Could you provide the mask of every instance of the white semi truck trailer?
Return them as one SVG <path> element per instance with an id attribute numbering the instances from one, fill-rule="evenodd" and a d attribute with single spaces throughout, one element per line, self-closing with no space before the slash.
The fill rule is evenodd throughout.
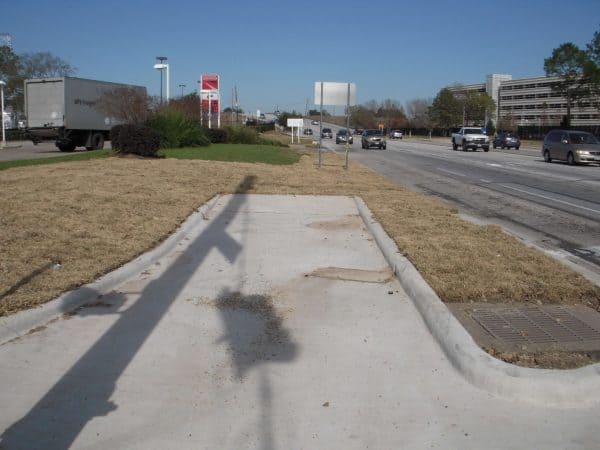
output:
<path id="1" fill-rule="evenodd" d="M 98 103 L 104 94 L 119 88 L 133 88 L 145 96 L 146 92 L 145 87 L 70 77 L 58 77 L 54 78 L 28 79 L 24 81 L 25 112 L 27 119 L 27 130 L 34 143 L 41 140 L 54 139 L 59 150 L 67 152 L 74 151 L 77 146 L 84 146 L 87 150 L 102 149 L 112 126 L 123 122 L 109 116 L 98 108 Z"/>

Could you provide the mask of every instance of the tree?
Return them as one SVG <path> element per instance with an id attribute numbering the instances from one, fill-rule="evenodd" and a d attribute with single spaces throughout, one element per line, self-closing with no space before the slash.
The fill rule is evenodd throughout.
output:
<path id="1" fill-rule="evenodd" d="M 103 94 L 98 101 L 96 108 L 109 116 L 131 124 L 142 124 L 149 118 L 152 112 L 151 104 L 151 100 L 147 95 L 145 91 L 137 88 L 124 86 L 116 88 Z"/>
<path id="2" fill-rule="evenodd" d="M 285 111 L 280 113 L 280 114 L 277 120 L 280 126 L 286 127 L 287 129 L 287 119 L 290 118 L 302 118 L 302 114 L 299 113 L 294 110 L 295 111 L 289 112 Z"/>
<path id="3" fill-rule="evenodd" d="M 551 56 L 544 60 L 544 69 L 547 76 L 557 76 L 560 80 L 553 85 L 552 89 L 564 96 L 567 103 L 567 114 L 563 121 L 568 124 L 571 122 L 571 108 L 574 103 L 589 94 L 589 86 L 586 86 L 586 82 L 584 76 L 584 68 L 589 65 L 589 61 L 588 54 L 572 43 L 567 42 L 554 49 Z"/>
<path id="4" fill-rule="evenodd" d="M 584 77 L 589 87 L 591 101 L 600 112 L 600 31 L 596 31 L 591 42 L 587 44 L 587 54 L 588 60 L 584 67 Z"/>
<path id="5" fill-rule="evenodd" d="M 15 98 L 18 94 L 20 88 L 22 92 L 23 81 L 19 76 L 19 71 L 18 56 L 14 54 L 11 48 L 7 46 L 0 46 L 0 79 L 6 82 L 6 85 L 4 89 L 5 97 L 5 104 L 13 110 L 17 110 L 15 102 Z"/>
<path id="6" fill-rule="evenodd" d="M 431 105 L 432 101 L 427 99 L 414 99 L 407 102 L 406 106 L 406 110 L 410 124 L 414 128 L 430 128 L 430 122 L 428 112 L 429 108 Z"/>
<path id="7" fill-rule="evenodd" d="M 487 119 L 493 119 L 495 115 L 495 111 L 496 105 L 493 99 L 488 95 L 484 93 L 470 91 L 465 94 L 459 101 L 462 105 L 465 120 L 463 125 L 472 124 L 485 123 Z"/>
<path id="8" fill-rule="evenodd" d="M 441 128 L 451 128 L 462 122 L 462 105 L 454 95 L 448 88 L 443 88 L 438 93 L 434 99 L 429 109 L 429 117 L 434 125 Z"/>
<path id="9" fill-rule="evenodd" d="M 4 46 L 0 48 L 0 75 L 7 84 L 6 89 L 6 104 L 16 111 L 23 112 L 23 88 L 24 80 L 30 78 L 39 78 L 63 76 L 69 76 L 74 74 L 76 69 L 62 59 L 48 52 L 32 53 L 27 53 L 19 55 L 15 55 L 9 47 Z"/>
<path id="10" fill-rule="evenodd" d="M 354 127 L 359 128 L 374 128 L 376 125 L 376 118 L 374 112 L 363 105 L 358 105 L 350 108 L 350 120 Z"/>
<path id="11" fill-rule="evenodd" d="M 76 69 L 67 62 L 59 57 L 53 55 L 49 52 L 39 52 L 37 53 L 26 53 L 19 56 L 19 71 L 22 76 L 26 78 L 40 78 L 66 76 L 70 76 L 74 74 Z"/>

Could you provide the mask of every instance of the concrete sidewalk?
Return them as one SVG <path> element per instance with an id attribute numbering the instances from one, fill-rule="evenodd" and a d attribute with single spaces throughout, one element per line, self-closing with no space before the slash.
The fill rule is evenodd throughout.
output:
<path id="1" fill-rule="evenodd" d="M 92 291 L 89 304 L 29 334 L 0 346 L 0 411 L 1 449 L 127 448 L 132 449 L 195 448 L 253 448 L 274 449 L 323 448 L 597 448 L 600 444 L 596 428 L 600 406 L 564 409 L 546 407 L 496 397 L 469 384 L 449 362 L 391 271 L 351 198 L 335 197 L 237 195 L 220 197 L 207 218 L 189 232 L 169 253 L 150 266 L 139 265 L 137 273 L 110 293 L 100 296 Z"/>

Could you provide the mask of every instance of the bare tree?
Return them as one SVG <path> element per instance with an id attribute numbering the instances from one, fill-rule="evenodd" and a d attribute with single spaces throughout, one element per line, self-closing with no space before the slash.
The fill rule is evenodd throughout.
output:
<path id="1" fill-rule="evenodd" d="M 432 103 L 432 99 L 426 99 L 418 98 L 409 101 L 406 105 L 406 111 L 409 119 L 411 123 L 414 128 L 428 128 L 430 124 L 428 113 L 429 108 Z"/>
<path id="2" fill-rule="evenodd" d="M 122 86 L 124 87 L 118 87 L 112 90 L 105 92 L 99 100 L 96 106 L 99 110 L 111 117 L 133 124 L 140 124 L 146 121 L 151 114 L 152 109 L 152 102 L 151 98 L 147 96 L 145 90 L 133 87 Z"/>
<path id="3" fill-rule="evenodd" d="M 26 53 L 19 55 L 19 69 L 20 75 L 24 78 L 39 78 L 65 76 L 70 76 L 74 74 L 77 69 L 59 57 L 55 56 L 48 52 L 39 52 L 37 53 Z"/>

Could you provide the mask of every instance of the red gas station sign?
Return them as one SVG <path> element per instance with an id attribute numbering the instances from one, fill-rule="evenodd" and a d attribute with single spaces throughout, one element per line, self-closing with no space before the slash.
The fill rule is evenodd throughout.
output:
<path id="1" fill-rule="evenodd" d="M 210 107 L 212 111 L 212 113 L 218 113 L 219 111 L 219 100 L 217 99 L 211 99 L 210 102 Z M 205 111 L 209 111 L 209 100 L 203 98 L 202 103 L 202 110 Z"/>
<path id="2" fill-rule="evenodd" d="M 219 76 L 216 74 L 203 74 L 202 76 L 201 89 L 204 90 L 219 90 Z"/>

